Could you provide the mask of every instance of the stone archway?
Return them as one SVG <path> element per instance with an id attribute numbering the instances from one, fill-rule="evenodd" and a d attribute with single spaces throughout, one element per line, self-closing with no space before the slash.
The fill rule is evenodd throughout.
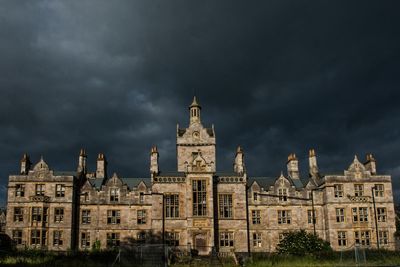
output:
<path id="1" fill-rule="evenodd" d="M 194 249 L 198 250 L 200 256 L 201 255 L 206 255 L 209 253 L 209 249 L 207 239 L 207 233 L 205 232 L 197 232 L 199 233 L 194 233 L 193 238 Z"/>

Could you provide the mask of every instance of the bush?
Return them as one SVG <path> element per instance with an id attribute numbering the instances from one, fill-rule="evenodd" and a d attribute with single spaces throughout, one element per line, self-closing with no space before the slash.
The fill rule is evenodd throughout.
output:
<path id="1" fill-rule="evenodd" d="M 307 256 L 305 255 L 317 256 L 323 254 L 329 254 L 332 250 L 329 243 L 323 240 L 317 236 L 310 233 L 307 233 L 304 229 L 299 231 L 289 232 L 282 241 L 278 244 L 277 249 L 278 254 L 284 254 L 298 256 Z"/>

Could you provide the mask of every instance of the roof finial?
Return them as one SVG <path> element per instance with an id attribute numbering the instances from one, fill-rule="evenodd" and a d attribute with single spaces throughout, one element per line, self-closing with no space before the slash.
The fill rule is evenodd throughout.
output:
<path id="1" fill-rule="evenodd" d="M 194 95 L 192 103 L 190 106 L 191 107 L 200 107 L 200 105 L 198 103 L 196 95 Z"/>

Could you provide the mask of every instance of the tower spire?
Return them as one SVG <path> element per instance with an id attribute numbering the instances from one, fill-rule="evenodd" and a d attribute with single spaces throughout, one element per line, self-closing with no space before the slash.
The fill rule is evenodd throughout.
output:
<path id="1" fill-rule="evenodd" d="M 201 107 L 198 102 L 196 96 L 194 96 L 193 99 L 192 103 L 189 107 L 190 115 L 190 124 L 197 123 L 201 123 L 200 117 L 200 113 Z"/>

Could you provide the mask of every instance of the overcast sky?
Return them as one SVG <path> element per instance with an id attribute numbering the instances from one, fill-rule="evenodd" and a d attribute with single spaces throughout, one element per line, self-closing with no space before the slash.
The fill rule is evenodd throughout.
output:
<path id="1" fill-rule="evenodd" d="M 288 154 L 294 152 L 299 157 L 301 170 L 305 176 L 309 148 L 316 148 L 320 169 L 324 173 L 344 173 L 356 153 L 362 161 L 368 151 L 376 156 L 378 173 L 391 174 L 395 188 L 400 194 L 400 1 L 394 1 L 166 1 L 28 1 L 0 0 L 0 178 L 1 192 L 0 203 L 5 201 L 5 188 L 9 174 L 18 173 L 21 156 L 26 151 L 35 163 L 43 156 L 53 170 L 76 170 L 80 147 L 87 148 L 89 169 L 94 170 L 97 153 L 104 152 L 109 160 L 109 174 L 114 172 L 123 177 L 149 177 L 149 150 L 154 143 L 159 146 L 161 170 L 176 170 L 176 124 L 188 125 L 188 108 L 195 90 L 202 107 L 202 119 L 205 126 L 215 125 L 217 142 L 217 170 L 231 170 L 236 146 L 242 145 L 249 176 L 278 176 L 285 167 Z"/>

